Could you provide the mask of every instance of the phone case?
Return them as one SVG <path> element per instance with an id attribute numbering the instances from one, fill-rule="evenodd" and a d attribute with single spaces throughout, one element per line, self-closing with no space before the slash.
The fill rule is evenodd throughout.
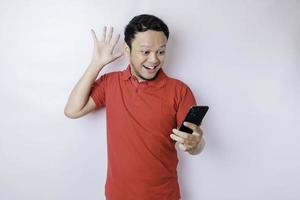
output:
<path id="1" fill-rule="evenodd" d="M 186 116 L 179 129 L 181 131 L 189 133 L 193 133 L 193 130 L 183 125 L 183 122 L 187 121 L 195 124 L 198 126 L 200 125 L 203 119 L 209 108 L 208 106 L 192 106 L 189 110 Z"/>

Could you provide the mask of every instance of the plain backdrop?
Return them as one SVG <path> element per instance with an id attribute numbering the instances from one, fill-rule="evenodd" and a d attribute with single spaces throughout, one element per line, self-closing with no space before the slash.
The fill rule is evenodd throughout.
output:
<path id="1" fill-rule="evenodd" d="M 122 33 L 121 40 L 115 51 L 122 49 L 124 27 L 133 16 L 144 13 L 154 14 L 161 18 L 168 24 L 170 31 L 167 53 L 167 61 L 164 68 L 168 75 L 180 79 L 191 87 L 199 104 L 209 105 L 210 109 L 202 125 L 207 145 L 201 155 L 193 156 L 181 151 L 177 145 L 179 160 L 178 172 L 183 200 L 296 200 L 300 199 L 300 135 L 300 0 L 191 0 L 187 1 L 139 0 L 108 1 L 94 0 L 26 0 L 0 0 L 0 93 L 1 97 L 0 134 L 0 200 L 95 200 L 104 199 L 104 188 L 106 177 L 106 128 L 105 109 L 90 114 L 80 119 L 72 120 L 65 117 L 63 111 L 70 92 L 89 64 L 92 52 L 92 40 L 90 29 L 94 28 L 99 35 L 104 25 L 114 26 L 116 33 Z M 127 65 L 127 58 L 123 57 L 117 61 L 107 66 L 101 74 L 111 71 L 123 70 Z"/>

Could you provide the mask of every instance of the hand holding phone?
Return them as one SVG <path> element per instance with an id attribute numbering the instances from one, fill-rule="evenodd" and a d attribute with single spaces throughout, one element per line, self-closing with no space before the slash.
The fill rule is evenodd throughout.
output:
<path id="1" fill-rule="evenodd" d="M 180 127 L 179 126 L 179 130 L 188 133 L 193 133 L 193 130 L 183 125 L 183 122 L 189 122 L 197 125 L 198 126 L 200 125 L 203 119 L 209 108 L 208 106 L 191 106 L 187 114 Z"/>

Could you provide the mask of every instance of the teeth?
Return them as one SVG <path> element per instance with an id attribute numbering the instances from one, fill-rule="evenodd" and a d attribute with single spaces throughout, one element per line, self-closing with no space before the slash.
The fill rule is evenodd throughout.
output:
<path id="1" fill-rule="evenodd" d="M 151 67 L 143 66 L 146 68 L 151 69 L 155 69 L 156 67 L 157 66 Z"/>

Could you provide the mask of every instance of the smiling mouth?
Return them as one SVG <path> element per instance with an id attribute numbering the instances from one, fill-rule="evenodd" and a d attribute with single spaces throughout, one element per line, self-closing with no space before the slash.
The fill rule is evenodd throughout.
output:
<path id="1" fill-rule="evenodd" d="M 149 70 L 153 70 L 156 69 L 157 66 L 151 67 L 153 68 L 148 67 L 147 68 L 144 64 L 143 67 Z"/>

